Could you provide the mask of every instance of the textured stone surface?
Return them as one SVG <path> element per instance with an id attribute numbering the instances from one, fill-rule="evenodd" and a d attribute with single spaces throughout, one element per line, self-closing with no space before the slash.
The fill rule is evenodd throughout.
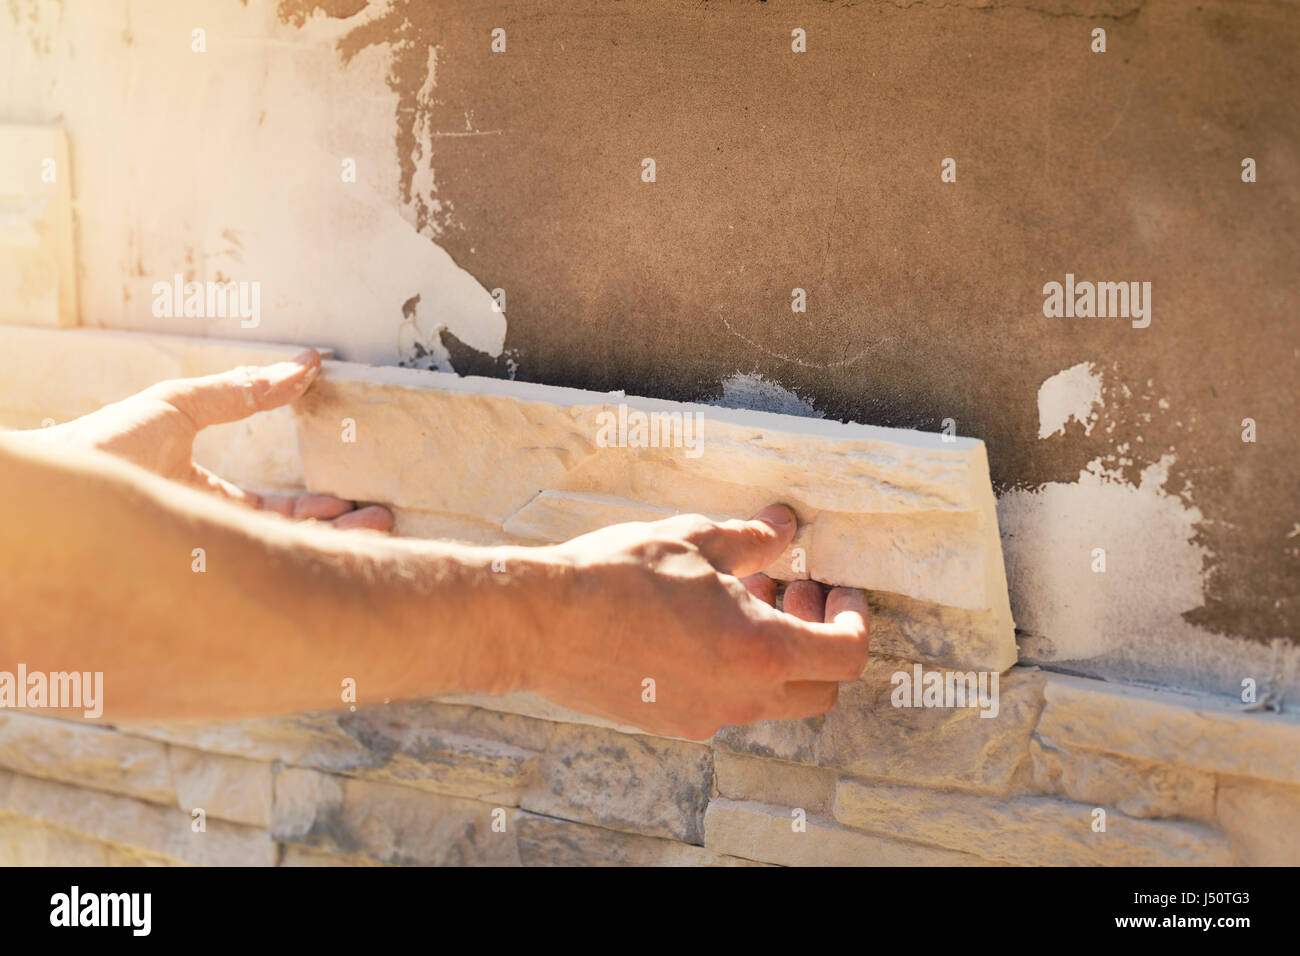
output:
<path id="1" fill-rule="evenodd" d="M 272 833 L 275 839 L 342 855 L 360 855 L 385 863 L 413 865 L 511 865 L 519 863 L 514 835 L 509 826 L 511 811 L 490 804 L 436 794 L 408 787 L 349 778 L 305 769 L 285 768 L 275 776 L 275 801 Z M 492 831 L 494 810 L 506 826 L 502 832 Z"/>
<path id="2" fill-rule="evenodd" d="M 790 808 L 802 808 L 809 814 L 828 814 L 833 804 L 836 779 L 834 772 L 824 768 L 750 757 L 719 750 L 714 755 L 715 789 L 718 795 L 729 800 L 765 803 Z"/>
<path id="3" fill-rule="evenodd" d="M 193 832 L 190 813 L 126 797 L 4 772 L 0 774 L 0 811 L 28 817 L 50 826 L 66 829 L 96 840 L 127 845 L 152 854 L 194 864 L 226 866 L 267 866 L 275 863 L 275 846 L 264 831 L 208 817 L 205 832 Z"/>
<path id="4" fill-rule="evenodd" d="M 750 860 L 718 854 L 703 848 L 666 839 L 631 834 L 519 811 L 515 820 L 520 859 L 524 866 L 744 866 L 762 865 Z"/>
<path id="5" fill-rule="evenodd" d="M 643 399 L 624 400 L 648 412 L 703 415 L 701 456 L 687 457 L 682 448 L 600 447 L 596 415 L 617 407 L 610 395 L 488 379 L 330 362 L 318 383 L 293 407 L 205 430 L 196 446 L 197 461 L 238 482 L 266 490 L 301 487 L 394 506 L 400 532 L 489 544 L 562 539 L 611 521 L 697 511 L 721 517 L 746 516 L 777 499 L 795 506 L 802 524 L 794 544 L 769 570 L 777 578 L 809 577 L 871 589 L 885 611 L 881 636 L 887 650 L 941 663 L 1004 670 L 1017 659 L 993 499 L 983 444 L 963 437 L 952 443 L 927 433 Z M 36 427 L 45 419 L 64 421 L 163 379 L 282 359 L 292 347 L 84 329 L 57 339 L 47 330 L 0 327 L 0 425 Z M 355 421 L 357 441 L 342 442 L 342 420 Z M 803 549 L 804 571 L 792 569 L 793 548 Z"/>
<path id="6" fill-rule="evenodd" d="M 271 826 L 272 776 L 270 763 L 223 755 L 206 753 L 188 748 L 172 746 L 168 748 L 169 763 L 179 808 L 191 815 L 195 808 L 202 808 L 209 819 L 217 818 L 264 828 Z"/>
<path id="7" fill-rule="evenodd" d="M 175 805 L 176 799 L 168 764 L 166 745 L 161 743 L 117 733 L 110 728 L 81 721 L 42 717 L 15 711 L 0 711 L 0 768 L 20 773 L 134 796 L 157 803 Z"/>
<path id="8" fill-rule="evenodd" d="M 841 780 L 837 788 L 834 818 L 846 826 L 888 836 L 925 842 L 1017 865 L 1223 865 L 1233 862 L 1227 840 L 1218 832 L 1201 824 L 1138 820 L 1108 811 L 1105 832 L 1092 832 L 1093 806 L 1045 798 L 1023 797 L 1005 799 Z"/>
<path id="9" fill-rule="evenodd" d="M 719 853 L 788 866 L 949 866 L 988 865 L 988 861 L 974 855 L 856 832 L 842 827 L 827 818 L 807 815 L 803 832 L 796 832 L 791 809 L 758 803 L 715 799 L 710 803 L 706 819 L 706 847 Z"/>
<path id="10" fill-rule="evenodd" d="M 631 736 L 597 728 L 570 725 L 559 727 L 541 761 L 539 784 L 525 792 L 519 806 L 533 812 L 626 831 L 698 844 L 703 843 L 703 816 L 712 788 L 712 755 L 708 746 L 642 735 Z"/>
<path id="11" fill-rule="evenodd" d="M 218 724 L 181 724 L 138 727 L 135 732 L 198 749 L 342 773 L 379 781 L 399 782 L 435 792 L 472 797 L 509 805 L 517 805 L 519 792 L 532 781 L 538 753 L 545 748 L 554 726 L 543 721 L 456 704 L 414 701 L 358 709 Z"/>
<path id="12" fill-rule="evenodd" d="M 310 847 L 291 843 L 281 845 L 281 852 L 278 865 L 282 867 L 381 867 L 387 865 L 365 857 L 344 855 L 320 850 Z"/>
<path id="13" fill-rule="evenodd" d="M 1144 690 L 1090 680 L 1052 675 L 1045 686 L 1045 706 L 1038 732 L 1047 737 L 1077 747 L 1131 756 L 1158 763 L 1175 764 L 1211 772 L 1233 773 L 1300 784 L 1300 720 L 1293 714 L 1245 713 L 1224 699 Z"/>
<path id="14" fill-rule="evenodd" d="M 77 287 L 72 227 L 71 178 L 66 134 L 60 127 L 0 125 L 0 322 L 70 327 L 78 322 Z"/>
<path id="15" fill-rule="evenodd" d="M 167 379 L 216 373 L 241 365 L 268 364 L 288 358 L 303 350 L 299 346 L 124 332 L 89 328 L 56 330 L 0 325 L 0 427 L 37 428 L 47 419 L 62 423 Z M 239 422 L 205 428 L 195 442 L 195 459 L 228 479 L 261 490 L 303 488 L 294 417 L 291 409 L 283 408 L 261 413 Z"/>
<path id="16" fill-rule="evenodd" d="M 1224 777 L 1219 780 L 1216 797 L 1217 822 L 1228 835 L 1241 862 L 1254 866 L 1300 866 L 1300 787 L 1270 783 L 1239 777 Z"/>
<path id="17" fill-rule="evenodd" d="M 94 867 L 117 866 L 165 866 L 180 865 L 180 861 L 119 844 L 98 840 L 64 828 L 47 825 L 33 818 L 0 813 L 0 866 L 75 866 Z"/>
<path id="18" fill-rule="evenodd" d="M 1181 817 L 1207 822 L 1214 820 L 1215 778 L 1210 774 L 1176 765 L 1151 763 L 1090 751 L 1077 751 L 1059 746 L 1050 739 L 1035 737 L 1030 744 L 1034 785 L 1041 793 L 1060 795 L 1075 801 L 1116 809 L 1132 818 Z"/>
<path id="19" fill-rule="evenodd" d="M 329 363 L 323 377 L 297 405 L 304 472 L 311 489 L 502 526 L 502 539 L 558 540 L 615 519 L 659 517 L 682 510 L 742 517 L 775 499 L 788 502 L 801 516 L 807 573 L 829 583 L 858 586 L 988 615 L 988 627 L 1002 639 L 994 656 L 999 670 L 1014 661 L 1014 643 L 991 486 L 983 444 L 962 438 L 948 443 L 933 435 L 773 414 L 615 396 L 512 382 Z M 702 416 L 698 457 L 683 447 L 617 447 L 601 445 L 599 415 L 616 411 L 620 403 L 648 414 Z M 343 443 L 337 423 L 348 417 L 357 423 L 357 442 Z M 772 571 L 790 568 L 789 553 Z M 978 660 L 988 661 L 988 646 L 981 646 Z"/>
<path id="20" fill-rule="evenodd" d="M 716 747 L 750 755 L 836 767 L 853 776 L 881 778 L 921 785 L 997 793 L 1009 792 L 1016 786 L 1017 772 L 1028 764 L 1028 741 L 1041 706 L 1043 675 L 1035 671 L 1013 670 L 999 680 L 999 709 L 996 717 L 981 717 L 979 708 L 933 708 L 893 707 L 891 675 L 900 669 L 911 673 L 910 663 L 879 658 L 871 660 L 859 681 L 842 685 L 836 708 L 825 716 L 799 721 L 771 721 L 724 729 L 713 739 Z"/>

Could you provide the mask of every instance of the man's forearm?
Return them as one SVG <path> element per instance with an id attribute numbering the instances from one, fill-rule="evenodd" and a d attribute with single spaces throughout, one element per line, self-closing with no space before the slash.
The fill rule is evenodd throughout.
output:
<path id="1" fill-rule="evenodd" d="M 488 549 L 344 533 L 255 513 L 152 476 L 106 455 L 43 449 L 30 441 L 0 434 L 0 497 L 7 511 L 0 533 L 0 670 L 103 672 L 105 720 L 169 717 L 230 718 L 342 705 L 343 681 L 354 679 L 358 703 L 467 690 L 501 691 L 519 688 L 537 642 L 533 630 L 543 593 L 558 584 L 549 549 Z M 505 557 L 507 574 L 493 573 L 493 558 Z"/>

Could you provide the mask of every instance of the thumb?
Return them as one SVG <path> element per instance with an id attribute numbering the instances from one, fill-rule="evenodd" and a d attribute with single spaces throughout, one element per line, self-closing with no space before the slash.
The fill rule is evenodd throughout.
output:
<path id="1" fill-rule="evenodd" d="M 698 540 L 699 551 L 720 571 L 741 577 L 759 572 L 777 560 L 793 539 L 797 528 L 797 519 L 794 512 L 788 506 L 777 504 L 765 508 L 748 521 L 734 519 L 718 523 Z"/>
<path id="2" fill-rule="evenodd" d="M 162 383 L 159 387 L 160 396 L 189 417 L 197 428 L 240 420 L 256 413 L 288 404 L 303 394 L 320 371 L 321 356 L 312 348 L 289 360 L 266 366 L 245 366 L 211 375 Z"/>

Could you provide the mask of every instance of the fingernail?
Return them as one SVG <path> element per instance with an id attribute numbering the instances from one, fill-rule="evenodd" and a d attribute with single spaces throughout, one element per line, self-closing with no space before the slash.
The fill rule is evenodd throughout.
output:
<path id="1" fill-rule="evenodd" d="M 765 508 L 754 516 L 754 520 L 762 520 L 779 529 L 785 528 L 796 523 L 797 519 L 792 509 L 784 505 L 777 504 Z"/>
<path id="2" fill-rule="evenodd" d="M 317 352 L 313 349 L 307 349 L 300 353 L 291 360 L 298 365 L 307 366 L 313 364 L 317 357 Z"/>

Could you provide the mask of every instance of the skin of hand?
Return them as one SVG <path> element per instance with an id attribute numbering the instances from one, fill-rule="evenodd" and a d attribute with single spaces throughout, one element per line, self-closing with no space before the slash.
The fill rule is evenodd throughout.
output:
<path id="1" fill-rule="evenodd" d="M 306 350 L 291 360 L 264 367 L 241 367 L 210 376 L 164 381 L 78 419 L 35 432 L 20 433 L 64 446 L 87 448 L 108 452 L 165 478 L 209 491 L 245 505 L 294 518 L 328 521 L 336 527 L 390 531 L 392 514 L 377 505 L 357 509 L 354 503 L 333 496 L 314 494 L 259 494 L 234 485 L 193 461 L 193 443 L 199 431 L 208 426 L 242 420 L 253 414 L 290 403 L 304 393 L 321 369 L 321 358 L 315 350 Z"/>
<path id="2" fill-rule="evenodd" d="M 385 531 L 392 519 L 384 508 L 358 509 L 329 495 L 259 496 L 236 487 L 194 465 L 190 454 L 197 429 L 285 404 L 303 393 L 321 366 L 314 351 L 279 365 L 164 383 L 63 426 L 0 437 L 0 500 L 22 501 L 0 529 L 0 669 L 104 671 L 104 719 L 229 719 L 340 706 L 340 679 L 355 679 L 359 703 L 461 692 L 533 691 L 565 706 L 665 735 L 705 740 L 723 725 L 818 714 L 834 706 L 838 682 L 859 677 L 868 652 L 868 609 L 862 592 L 794 581 L 776 610 L 776 583 L 762 574 L 792 540 L 797 520 L 789 508 L 774 505 L 748 521 L 715 522 L 698 515 L 611 526 L 555 546 L 485 548 L 442 542 L 337 533 L 314 522 L 286 523 L 243 506 Z M 208 550 L 208 570 L 193 574 L 189 556 L 196 543 Z M 654 680 L 654 700 L 647 700 L 645 678 Z"/>
<path id="3" fill-rule="evenodd" d="M 794 536 L 797 522 L 792 509 L 774 504 L 749 520 L 714 521 L 700 515 L 682 515 L 656 522 L 613 525 L 552 548 L 565 572 L 566 593 L 553 628 L 544 638 L 549 665 L 531 670 L 537 677 L 530 688 L 560 704 L 663 734 L 697 740 L 709 739 L 720 727 L 762 720 L 803 718 L 826 712 L 836 704 L 839 682 L 858 679 L 868 659 L 869 611 L 863 592 L 846 588 L 825 589 L 815 581 L 793 581 L 785 591 L 784 612 L 773 607 L 777 583 L 760 572 L 780 556 Z M 646 679 L 654 680 L 654 701 L 646 700 Z"/>

